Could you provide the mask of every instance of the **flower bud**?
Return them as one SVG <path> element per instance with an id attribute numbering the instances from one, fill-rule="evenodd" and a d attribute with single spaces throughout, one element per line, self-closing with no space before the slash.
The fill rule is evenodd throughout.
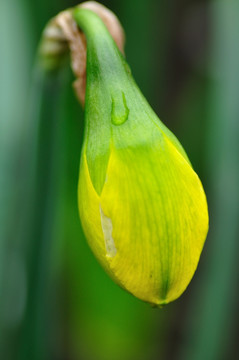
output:
<path id="1" fill-rule="evenodd" d="M 179 297 L 188 285 L 196 269 L 208 229 L 208 213 L 206 199 L 202 185 L 191 165 L 185 152 L 177 139 L 157 117 L 136 85 L 126 62 L 100 18 L 90 10 L 77 9 L 74 14 L 76 21 L 87 37 L 87 81 L 85 111 L 85 132 L 81 160 L 78 192 L 80 217 L 87 240 L 94 254 L 103 267 L 116 283 L 137 297 L 152 304 L 163 305 Z"/>

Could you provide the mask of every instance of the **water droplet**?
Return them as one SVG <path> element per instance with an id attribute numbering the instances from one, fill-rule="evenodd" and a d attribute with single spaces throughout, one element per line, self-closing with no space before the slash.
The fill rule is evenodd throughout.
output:
<path id="1" fill-rule="evenodd" d="M 112 236 L 113 227 L 111 219 L 105 215 L 100 204 L 100 213 L 102 229 L 104 237 L 106 250 L 106 256 L 112 258 L 116 255 L 117 251 L 116 247 L 115 246 L 114 240 Z"/>
<path id="2" fill-rule="evenodd" d="M 125 96 L 126 95 L 122 92 L 120 97 L 120 94 L 117 96 L 112 97 L 111 119 L 111 120 L 114 125 L 122 125 L 128 118 L 129 112 L 129 108 L 128 108 Z"/>

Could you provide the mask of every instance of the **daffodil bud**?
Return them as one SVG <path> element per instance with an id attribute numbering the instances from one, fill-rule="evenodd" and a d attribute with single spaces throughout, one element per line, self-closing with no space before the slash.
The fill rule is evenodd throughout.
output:
<path id="1" fill-rule="evenodd" d="M 79 212 L 85 234 L 92 251 L 103 267 L 116 283 L 140 299 L 156 305 L 163 305 L 179 297 L 188 285 L 196 269 L 208 230 L 208 213 L 206 199 L 202 185 L 179 141 L 175 137 L 158 118 L 136 85 L 126 62 L 100 18 L 92 11 L 78 8 L 74 14 L 75 19 L 87 37 L 87 80 L 85 110 L 85 130 L 80 169 L 78 193 Z"/>

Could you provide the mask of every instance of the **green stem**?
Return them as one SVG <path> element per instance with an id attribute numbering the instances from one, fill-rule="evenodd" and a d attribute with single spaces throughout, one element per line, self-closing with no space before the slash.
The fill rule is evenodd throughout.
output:
<path id="1" fill-rule="evenodd" d="M 44 73 L 40 70 L 34 80 L 33 92 L 32 96 L 37 101 L 33 101 L 33 108 L 30 115 L 31 120 L 34 124 L 32 135 L 32 142 L 30 148 L 33 153 L 31 159 L 33 168 L 32 181 L 34 182 L 31 191 L 32 198 L 27 221 L 30 229 L 27 246 L 28 250 L 26 255 L 27 259 L 28 289 L 28 295 L 26 307 L 26 312 L 24 320 L 20 359 L 26 359 L 39 360 L 48 358 L 48 342 L 47 329 L 49 329 L 49 289 L 50 267 L 52 250 L 52 246 L 55 206 L 57 196 L 56 192 L 57 176 L 59 164 L 57 147 L 59 126 L 57 115 L 57 110 L 59 106 L 59 92 L 61 81 L 61 77 L 50 76 Z"/>
<path id="2" fill-rule="evenodd" d="M 237 44 L 238 40 L 239 24 L 237 17 L 239 10 L 239 3 L 233 0 L 228 2 L 218 1 L 213 4 L 212 10 L 212 32 L 211 73 L 213 77 L 210 100 L 211 107 L 209 128 L 208 165 L 208 173 L 210 181 L 211 196 L 209 204 L 209 208 L 211 215 L 211 229 L 206 249 L 205 258 L 206 263 L 204 275 L 201 279 L 194 303 L 189 314 L 188 326 L 185 330 L 185 342 L 180 359 L 191 360 L 213 360 L 234 358 L 235 354 L 230 355 L 231 343 L 235 322 L 238 304 L 236 303 L 238 278 L 238 229 L 239 207 L 239 192 L 238 188 L 239 180 L 238 160 L 239 148 L 238 138 L 239 134 L 238 109 L 239 75 L 239 53 Z"/>

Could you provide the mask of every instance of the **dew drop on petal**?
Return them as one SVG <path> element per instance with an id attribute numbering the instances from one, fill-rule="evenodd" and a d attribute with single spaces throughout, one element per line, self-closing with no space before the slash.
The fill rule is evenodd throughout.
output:
<path id="1" fill-rule="evenodd" d="M 115 125 L 122 125 L 128 118 L 129 113 L 129 109 L 127 105 L 126 98 L 124 92 L 120 92 L 122 96 L 118 95 L 119 96 L 112 96 L 111 115 L 111 122 Z"/>

